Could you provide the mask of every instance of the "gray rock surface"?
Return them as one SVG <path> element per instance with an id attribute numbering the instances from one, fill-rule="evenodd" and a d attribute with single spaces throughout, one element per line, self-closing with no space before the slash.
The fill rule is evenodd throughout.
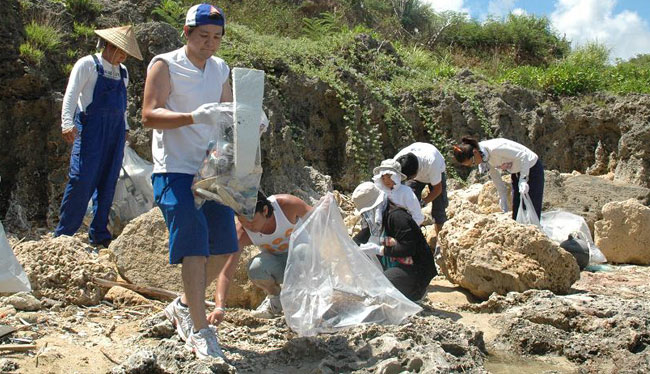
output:
<path id="1" fill-rule="evenodd" d="M 39 311 L 42 307 L 40 300 L 39 300 L 30 293 L 26 292 L 20 292 L 7 297 L 1 302 L 5 305 L 12 305 L 15 309 L 25 311 Z"/>

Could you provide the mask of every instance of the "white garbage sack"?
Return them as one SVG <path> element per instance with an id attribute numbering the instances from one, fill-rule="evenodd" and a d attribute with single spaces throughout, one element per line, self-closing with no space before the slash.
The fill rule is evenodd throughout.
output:
<path id="1" fill-rule="evenodd" d="M 595 244 L 593 240 L 588 226 L 583 217 L 569 212 L 557 210 L 542 213 L 541 225 L 544 232 L 548 237 L 559 244 L 568 239 L 569 235 L 572 235 L 587 242 L 589 249 L 589 264 L 594 265 L 607 262 L 606 258 L 600 250 Z"/>
<path id="2" fill-rule="evenodd" d="M 11 248 L 6 236 L 2 223 L 0 221 L 0 293 L 13 293 L 25 291 L 30 292 L 31 290 L 31 286 L 27 276 L 21 265 L 17 260 Z"/>
<path id="3" fill-rule="evenodd" d="M 522 224 L 540 226 L 540 222 L 531 199 L 528 193 L 523 193 L 525 194 L 520 194 L 520 202 L 517 215 L 516 221 Z"/>
<path id="4" fill-rule="evenodd" d="M 151 179 L 153 170 L 153 165 L 149 162 L 139 157 L 135 151 L 127 143 L 124 152 L 122 167 L 117 181 L 112 205 L 110 211 L 108 228 L 115 236 L 119 233 L 129 221 L 152 209 L 154 205 L 153 188 Z M 89 226 L 94 216 L 94 203 L 95 195 L 89 202 L 84 221 Z"/>
<path id="5" fill-rule="evenodd" d="M 422 309 L 407 298 L 395 288 L 371 259 L 361 251 L 349 236 L 333 194 L 328 193 L 291 235 L 288 258 L 280 297 L 287 323 L 299 336 L 313 336 L 320 333 L 329 333 L 366 323 L 399 324 Z"/>

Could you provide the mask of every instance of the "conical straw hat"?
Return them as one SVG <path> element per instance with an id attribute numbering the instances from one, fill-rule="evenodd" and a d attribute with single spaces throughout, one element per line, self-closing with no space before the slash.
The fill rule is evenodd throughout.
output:
<path id="1" fill-rule="evenodd" d="M 131 25 L 124 26 L 106 29 L 95 30 L 95 33 L 108 42 L 114 45 L 128 54 L 140 60 L 144 60 L 142 56 Z"/>

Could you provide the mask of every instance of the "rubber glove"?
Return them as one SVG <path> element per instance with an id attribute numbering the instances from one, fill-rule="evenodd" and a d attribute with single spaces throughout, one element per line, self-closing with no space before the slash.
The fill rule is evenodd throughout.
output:
<path id="1" fill-rule="evenodd" d="M 360 245 L 360 249 L 365 252 L 374 254 L 382 256 L 383 254 L 383 246 L 380 246 L 374 243 L 366 243 Z"/>
<path id="2" fill-rule="evenodd" d="M 216 125 L 221 112 L 218 108 L 221 103 L 207 103 L 202 105 L 195 110 L 191 112 L 193 123 L 198 124 L 198 123 L 203 124 Z"/>
<path id="3" fill-rule="evenodd" d="M 529 191 L 529 186 L 527 182 L 525 181 L 520 181 L 519 184 L 519 193 L 522 194 L 527 194 Z"/>

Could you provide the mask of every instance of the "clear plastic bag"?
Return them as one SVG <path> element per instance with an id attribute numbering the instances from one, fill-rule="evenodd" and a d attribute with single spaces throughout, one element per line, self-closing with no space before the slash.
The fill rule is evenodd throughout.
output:
<path id="1" fill-rule="evenodd" d="M 516 221 L 521 224 L 532 225 L 540 226 L 540 222 L 536 212 L 533 205 L 532 201 L 528 193 L 520 194 L 520 202 L 518 210 L 517 217 Z"/>
<path id="2" fill-rule="evenodd" d="M 587 242 L 589 249 L 589 264 L 593 265 L 607 262 L 606 258 L 600 250 L 595 244 L 593 240 L 588 226 L 583 217 L 569 212 L 556 210 L 542 213 L 541 227 L 547 236 L 558 244 L 568 239 L 569 235 L 572 235 Z"/>
<path id="3" fill-rule="evenodd" d="M 195 176 L 192 188 L 196 196 L 197 207 L 201 205 L 206 199 L 213 200 L 230 207 L 237 213 L 252 218 L 257 200 L 257 194 L 262 173 L 259 139 L 255 148 L 255 167 L 249 173 L 237 175 L 235 165 L 234 132 L 233 103 L 223 103 L 219 105 L 221 113 L 206 150 L 206 154 L 199 170 Z"/>
<path id="4" fill-rule="evenodd" d="M 193 183 L 193 189 L 198 207 L 206 199 L 214 200 L 231 207 L 236 213 L 252 219 L 257 201 L 257 194 L 262 173 L 259 136 L 268 122 L 262 110 L 262 104 L 264 80 L 264 72 L 259 70 L 238 68 L 233 68 L 233 87 L 234 103 L 223 103 L 217 108 L 222 108 L 206 150 L 206 155 Z"/>
<path id="5" fill-rule="evenodd" d="M 12 293 L 24 291 L 31 292 L 31 286 L 27 276 L 14 254 L 7 239 L 2 223 L 0 221 L 0 259 L 2 259 L 0 262 L 0 293 Z"/>
<path id="6" fill-rule="evenodd" d="M 333 332 L 366 323 L 399 324 L 422 309 L 408 299 L 390 283 L 381 270 L 353 241 L 349 236 L 333 194 L 328 193 L 305 219 L 304 223 L 297 227 L 291 236 L 288 258 L 280 297 L 287 323 L 299 336 L 311 336 L 321 333 Z"/>

